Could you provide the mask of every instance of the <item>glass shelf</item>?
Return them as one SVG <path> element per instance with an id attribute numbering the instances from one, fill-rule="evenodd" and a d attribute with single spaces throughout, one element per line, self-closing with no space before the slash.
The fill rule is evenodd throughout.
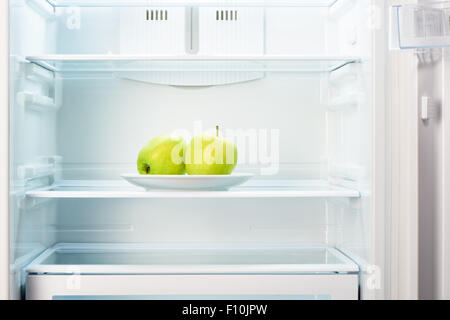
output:
<path id="1" fill-rule="evenodd" d="M 314 73 L 321 72 L 331 72 L 351 63 L 359 62 L 361 58 L 353 56 L 280 56 L 188 56 L 137 56 L 115 55 L 45 55 L 41 56 L 30 56 L 25 59 L 51 71 L 60 73 L 129 72 L 310 72 Z"/>
<path id="2" fill-rule="evenodd" d="M 442 1 L 438 2 L 432 2 L 424 4 L 410 4 L 391 7 L 391 49 L 409 49 L 432 48 L 439 48 L 450 47 L 450 1 Z"/>
<path id="3" fill-rule="evenodd" d="M 233 7 L 332 7 L 338 0 L 45 0 L 54 7 L 153 7 L 179 7 L 190 6 L 203 7 L 207 6 L 216 7 L 224 7 L 228 6 Z"/>
<path id="4" fill-rule="evenodd" d="M 47 188 L 28 191 L 26 194 L 28 198 L 73 198 L 84 199 L 88 198 L 111 199 L 137 199 L 135 198 L 148 199 L 168 198 L 175 199 L 232 198 L 359 198 L 360 194 L 357 190 L 331 185 L 325 181 L 316 180 L 306 181 L 285 181 L 257 180 L 249 182 L 238 187 L 233 188 L 228 191 L 148 191 L 131 185 L 123 181 L 84 181 L 80 180 L 66 181 L 63 180 L 56 183 L 52 186 Z"/>
<path id="5" fill-rule="evenodd" d="M 218 244 L 207 245 L 189 244 L 152 245 L 148 244 L 76 244 L 62 243 L 49 248 L 31 263 L 25 270 L 30 273 L 65 274 L 71 272 L 67 270 L 78 270 L 80 274 L 186 274 L 209 273 L 207 274 L 246 273 L 254 274 L 263 273 L 277 274 L 290 273 L 356 273 L 360 270 L 355 263 L 335 249 L 321 245 L 284 244 L 280 245 Z"/>

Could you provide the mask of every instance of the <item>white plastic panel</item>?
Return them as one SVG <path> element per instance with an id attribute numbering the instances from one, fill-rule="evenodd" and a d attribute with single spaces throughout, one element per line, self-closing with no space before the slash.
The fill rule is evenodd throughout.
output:
<path id="1" fill-rule="evenodd" d="M 222 56 L 237 55 L 264 55 L 264 8 L 247 8 L 237 7 L 224 9 L 212 7 L 206 8 L 190 8 L 153 7 L 151 8 L 125 8 L 120 11 L 120 55 L 138 54 L 152 56 L 173 56 L 194 55 L 202 57 L 218 55 Z M 184 66 L 177 63 L 177 68 L 170 73 L 152 72 L 154 68 L 150 65 L 141 65 L 141 72 L 121 74 L 120 77 L 144 82 L 185 86 L 196 86 L 215 85 L 242 82 L 261 78 L 265 75 L 261 72 L 219 73 L 183 73 Z M 155 68 L 165 68 L 161 66 Z"/>
<path id="2" fill-rule="evenodd" d="M 355 0 L 352 8 L 341 7 L 339 18 L 329 26 L 338 32 L 333 37 L 342 53 L 359 52 L 368 59 L 363 59 L 362 63 L 350 65 L 330 74 L 327 85 L 328 95 L 325 99 L 328 106 L 327 119 L 327 139 L 328 173 L 334 182 L 339 182 L 348 187 L 358 189 L 362 197 L 352 205 L 347 206 L 329 200 L 327 208 L 330 213 L 336 215 L 336 246 L 360 264 L 363 269 L 361 280 L 361 295 L 363 299 L 371 299 L 373 294 L 383 295 L 383 279 L 373 287 L 369 279 L 373 279 L 374 272 L 380 272 L 382 276 L 378 279 L 385 277 L 384 262 L 378 261 L 378 257 L 384 257 L 384 220 L 386 206 L 384 202 L 386 172 L 385 171 L 385 104 L 385 93 L 386 83 L 383 66 L 387 64 L 385 60 L 387 26 L 382 18 L 385 11 L 386 1 Z"/>
<path id="3" fill-rule="evenodd" d="M 339 54 L 340 37 L 353 36 L 353 29 L 342 28 L 340 21 L 342 16 L 354 6 L 354 0 L 339 0 L 332 10 L 327 7 L 320 6 L 321 1 L 309 1 L 309 7 L 284 7 L 282 1 L 273 1 L 274 5 L 265 8 L 242 6 L 240 1 L 226 2 L 236 6 L 172 7 L 163 3 L 159 6 L 115 7 L 102 6 L 98 7 L 48 7 L 55 11 L 52 20 L 58 31 L 54 50 L 30 50 L 28 55 L 53 54 L 129 54 L 139 50 L 139 54 L 145 54 L 148 49 L 169 55 L 166 49 L 179 50 L 185 46 L 188 38 L 192 35 L 199 45 L 208 51 L 226 48 L 224 54 L 254 54 L 254 52 L 247 53 L 249 48 L 259 50 L 262 46 L 268 54 Z M 359 45 L 352 45 L 353 51 L 348 51 L 357 56 Z M 189 54 L 197 54 L 198 50 L 193 50 Z M 86 1 L 88 5 L 96 1 Z M 133 3 L 127 0 L 125 4 Z"/>
<path id="4" fill-rule="evenodd" d="M 185 53 L 185 32 L 186 20 L 185 8 L 174 8 L 156 7 L 151 9 L 143 8 L 125 8 L 120 11 L 120 55 L 127 55 L 140 54 L 143 55 L 181 55 Z"/>
<path id="5" fill-rule="evenodd" d="M 199 15 L 198 24 L 202 27 L 198 29 L 199 49 L 198 54 L 203 56 L 224 55 L 231 56 L 238 55 L 259 56 L 264 54 L 265 26 L 265 10 L 262 8 L 246 8 L 232 7 L 224 10 L 219 7 L 203 8 L 199 9 Z"/>
<path id="6" fill-rule="evenodd" d="M 313 299 L 358 300 L 358 276 L 353 274 L 346 275 L 340 274 L 333 275 L 327 274 L 320 275 L 120 275 L 28 275 L 26 283 L 26 298 L 30 300 L 73 299 L 128 299 L 165 300 L 169 299 L 192 300 L 199 299 L 242 300 L 285 299 L 298 300 Z"/>

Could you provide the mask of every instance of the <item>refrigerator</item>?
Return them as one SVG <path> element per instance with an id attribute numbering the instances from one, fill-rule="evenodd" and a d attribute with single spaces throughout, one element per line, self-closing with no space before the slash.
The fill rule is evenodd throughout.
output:
<path id="1" fill-rule="evenodd" d="M 449 145 L 446 138 L 448 60 L 450 3 L 445 1 L 308 0 L 9 0 L 0 2 L 0 129 L 0 297 L 6 299 L 151 299 L 291 300 L 448 298 L 449 226 L 446 218 Z M 172 175 L 138 173 L 137 156 L 150 139 L 163 135 L 183 137 L 187 144 L 204 131 L 235 144 L 239 160 L 232 173 Z"/>

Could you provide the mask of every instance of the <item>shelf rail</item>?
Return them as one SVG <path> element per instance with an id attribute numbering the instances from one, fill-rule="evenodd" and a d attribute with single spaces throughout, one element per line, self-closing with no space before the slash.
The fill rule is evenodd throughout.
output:
<path id="1" fill-rule="evenodd" d="M 333 6 L 338 2 L 343 0 L 259 0 L 128 0 L 46 0 L 51 6 L 55 7 L 183 7 L 187 6 L 198 7 L 324 7 L 329 8 Z"/>

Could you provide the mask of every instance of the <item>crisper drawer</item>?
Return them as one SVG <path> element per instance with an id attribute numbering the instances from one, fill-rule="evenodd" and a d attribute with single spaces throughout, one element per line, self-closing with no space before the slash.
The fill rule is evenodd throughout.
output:
<path id="1" fill-rule="evenodd" d="M 285 245 L 196 245 L 190 244 L 176 245 L 100 244 L 59 244 L 47 250 L 27 267 L 26 290 L 26 299 L 193 299 L 272 299 L 358 299 L 358 266 L 337 250 L 323 246 Z"/>
<path id="2" fill-rule="evenodd" d="M 358 275 L 354 274 L 345 275 L 341 274 L 280 275 L 168 275 L 27 275 L 26 298 L 30 300 L 47 300 L 126 299 L 164 300 L 168 299 L 179 300 L 215 300 L 248 300 L 329 300 L 333 299 L 346 300 L 358 300 Z"/>

